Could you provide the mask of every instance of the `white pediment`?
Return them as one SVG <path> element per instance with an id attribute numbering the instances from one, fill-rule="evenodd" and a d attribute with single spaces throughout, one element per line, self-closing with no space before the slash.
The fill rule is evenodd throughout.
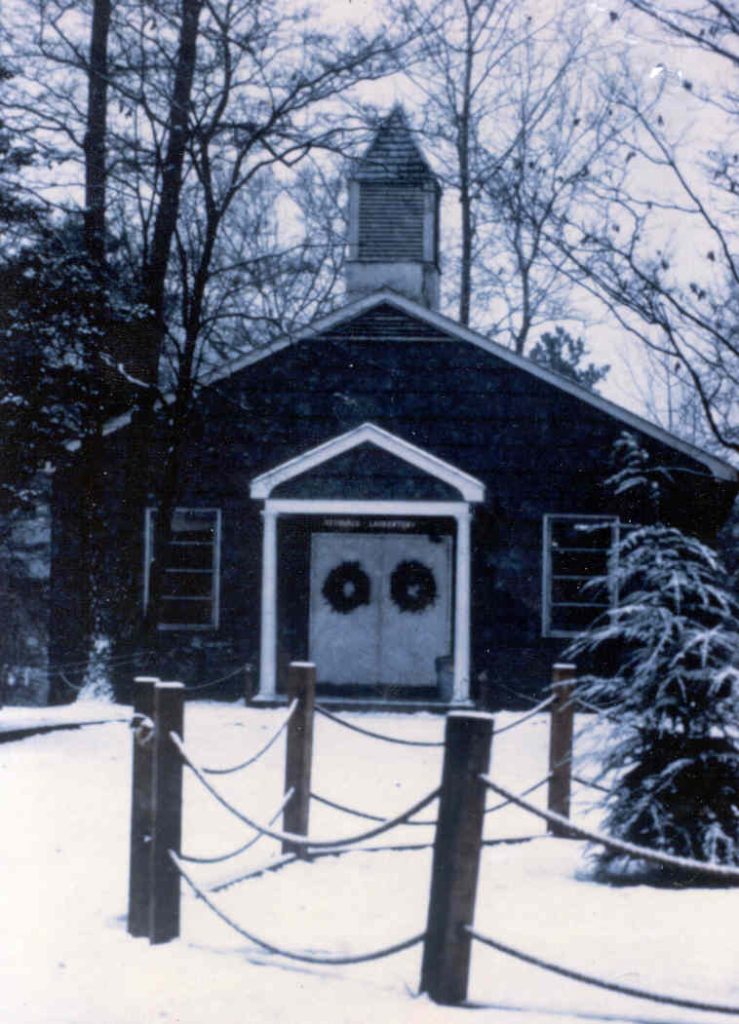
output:
<path id="1" fill-rule="evenodd" d="M 371 444 L 456 489 L 467 502 L 483 502 L 485 486 L 477 479 L 441 459 L 371 423 L 365 423 L 293 458 L 256 477 L 251 484 L 250 495 L 256 499 L 267 499 L 277 486 L 315 468 L 360 445 Z"/>

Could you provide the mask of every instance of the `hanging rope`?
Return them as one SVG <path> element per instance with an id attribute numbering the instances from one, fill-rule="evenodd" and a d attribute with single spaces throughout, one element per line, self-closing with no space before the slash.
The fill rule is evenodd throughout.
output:
<path id="1" fill-rule="evenodd" d="M 434 844 L 431 840 L 426 842 L 414 843 L 390 843 L 378 845 L 341 847 L 316 850 L 309 850 L 308 859 L 316 859 L 321 857 L 336 856 L 353 853 L 407 852 L 431 849 Z"/>
<path id="2" fill-rule="evenodd" d="M 261 825 L 235 807 L 218 792 L 189 757 L 180 738 L 172 731 L 169 737 L 180 753 L 185 764 L 190 768 L 201 783 L 222 806 L 249 827 L 280 842 L 288 842 L 303 848 L 325 848 L 347 846 L 382 834 L 403 823 L 428 805 L 439 796 L 440 788 L 435 789 L 401 814 L 391 819 L 387 819 L 375 828 L 355 836 L 329 840 L 317 840 L 301 835 L 279 831 Z"/>
<path id="3" fill-rule="evenodd" d="M 540 788 L 548 782 L 551 778 L 551 772 L 544 777 L 529 787 L 517 796 L 524 797 Z M 510 799 L 506 799 L 484 810 L 485 815 L 498 811 L 510 805 L 513 801 Z"/>
<path id="4" fill-rule="evenodd" d="M 224 862 L 237 856 L 245 852 L 263 838 L 262 833 L 258 833 L 238 849 L 222 855 L 207 857 L 187 855 L 182 853 L 179 855 L 182 860 L 188 863 L 207 864 L 212 864 Z M 290 788 L 285 795 L 276 811 L 269 820 L 268 824 L 273 824 L 284 810 L 294 793 L 294 788 Z"/>
<path id="5" fill-rule="evenodd" d="M 578 695 L 575 699 L 578 705 L 586 711 L 596 714 L 600 718 L 617 724 L 620 720 L 614 715 L 603 709 L 587 701 Z"/>
<path id="6" fill-rule="evenodd" d="M 264 864 L 256 868 L 251 869 L 246 873 L 230 879 L 216 883 L 209 887 L 208 891 L 214 893 L 224 891 L 230 888 L 234 885 L 268 873 L 277 871 L 288 864 L 300 859 L 297 854 L 286 854 L 278 858 L 271 860 Z M 181 860 L 185 858 L 180 855 Z"/>
<path id="7" fill-rule="evenodd" d="M 127 663 L 146 662 L 152 660 L 153 654 L 149 651 L 136 651 L 138 652 L 121 655 L 101 655 L 101 660 L 107 665 L 121 667 Z M 88 658 L 82 659 L 56 662 L 49 670 L 50 675 L 57 674 L 62 670 L 86 669 L 90 661 L 100 656 L 92 654 Z"/>
<path id="8" fill-rule="evenodd" d="M 433 841 L 419 843 L 408 843 L 345 847 L 310 851 L 307 857 L 310 861 L 325 857 L 336 857 L 356 853 L 414 852 L 432 849 L 434 845 Z M 211 886 L 209 891 L 214 893 L 226 890 L 234 885 L 251 879 L 265 873 L 278 870 L 290 863 L 299 859 L 297 854 L 290 854 L 251 870 L 245 874 Z M 545 833 L 518 837 L 508 837 L 483 840 L 482 845 L 488 847 L 503 845 L 517 845 L 537 840 L 550 838 Z"/>
<path id="9" fill-rule="evenodd" d="M 418 843 L 408 843 L 345 847 L 330 849 L 310 851 L 306 858 L 311 861 L 325 857 L 336 857 L 356 853 L 414 852 L 428 850 L 434 847 L 433 841 Z M 297 854 L 287 854 L 246 873 L 211 886 L 208 891 L 215 893 L 226 890 L 235 885 L 266 873 L 279 870 L 288 864 L 300 859 Z M 496 838 L 481 841 L 483 846 L 492 847 L 503 845 L 516 845 L 549 838 L 546 833 L 526 836 Z"/>
<path id="10" fill-rule="evenodd" d="M 67 677 L 64 671 L 58 670 L 55 674 L 61 679 L 62 683 L 72 690 L 78 693 L 82 691 L 85 688 L 86 684 L 76 684 L 71 682 Z"/>
<path id="11" fill-rule="evenodd" d="M 372 738 L 387 742 L 406 746 L 432 748 L 439 748 L 444 746 L 444 741 L 428 741 L 410 740 L 391 736 L 366 729 L 345 720 L 333 714 L 320 705 L 316 704 L 315 711 L 331 721 L 347 729 Z"/>
<path id="12" fill-rule="evenodd" d="M 360 818 L 371 821 L 384 822 L 389 820 L 380 816 L 361 811 L 340 803 L 330 800 L 311 791 L 309 796 L 315 801 L 338 811 Z M 406 823 L 407 826 L 435 826 L 437 823 L 437 819 L 428 820 L 411 820 Z"/>
<path id="13" fill-rule="evenodd" d="M 606 787 L 594 781 L 583 778 L 573 773 L 571 777 L 574 781 L 582 785 L 605 794 L 609 794 L 611 791 Z"/>
<path id="14" fill-rule="evenodd" d="M 464 926 L 467 933 L 476 940 L 498 951 L 530 964 L 568 978 L 621 994 L 688 1009 L 727 1014 L 739 1015 L 739 1006 L 710 1003 L 665 995 L 625 985 L 599 978 L 555 964 L 509 946 L 481 933 L 469 926 Z"/>
<path id="15" fill-rule="evenodd" d="M 170 849 L 169 856 L 176 869 L 189 886 L 197 898 L 203 901 L 206 906 L 228 926 L 243 938 L 267 951 L 295 961 L 323 965 L 338 965 L 355 964 L 373 961 L 407 950 L 423 941 L 426 933 L 421 933 L 405 940 L 368 953 L 349 955 L 334 954 L 316 955 L 286 949 L 260 938 L 242 927 L 212 901 L 204 891 L 198 886 L 184 869 L 175 852 Z"/>
<path id="16" fill-rule="evenodd" d="M 129 726 L 133 732 L 137 745 L 141 747 L 146 747 L 153 741 L 155 733 L 155 724 L 152 718 L 136 711 L 132 716 L 129 723 Z"/>
<path id="17" fill-rule="evenodd" d="M 283 733 L 287 727 L 296 710 L 298 703 L 297 699 L 292 701 L 282 722 L 272 735 L 259 751 L 245 761 L 231 767 L 225 768 L 202 767 L 201 770 L 204 774 L 213 775 L 227 775 L 237 772 L 246 768 L 258 761 L 275 743 Z"/>
<path id="18" fill-rule="evenodd" d="M 214 687 L 233 678 L 239 674 L 246 671 L 250 667 L 249 662 L 238 666 L 221 677 L 211 680 L 205 683 L 192 686 L 186 686 L 185 690 L 186 694 L 203 691 Z"/>
<path id="19" fill-rule="evenodd" d="M 480 844 L 485 847 L 491 847 L 501 845 L 517 845 L 530 842 L 534 840 L 547 839 L 549 838 L 548 834 L 544 833 L 515 837 L 488 839 L 483 839 Z"/>
<path id="20" fill-rule="evenodd" d="M 488 775 L 480 775 L 480 779 L 491 789 L 534 815 L 568 830 L 571 835 L 602 845 L 617 853 L 670 867 L 692 872 L 727 882 L 739 882 L 739 869 L 724 865 L 703 862 L 665 853 L 608 837 L 600 833 L 575 826 L 566 818 L 558 814 L 540 809 L 496 783 Z"/>
<path id="21" fill-rule="evenodd" d="M 550 707 L 555 702 L 555 697 L 552 695 L 513 721 L 500 728 L 495 728 L 495 735 L 496 737 L 508 731 L 516 728 L 543 711 Z"/>
<path id="22" fill-rule="evenodd" d="M 495 685 L 496 689 L 500 689 L 519 700 L 529 705 L 533 705 L 537 703 L 535 699 L 529 694 L 522 693 L 522 692 L 512 688 L 499 680 L 495 680 Z"/>

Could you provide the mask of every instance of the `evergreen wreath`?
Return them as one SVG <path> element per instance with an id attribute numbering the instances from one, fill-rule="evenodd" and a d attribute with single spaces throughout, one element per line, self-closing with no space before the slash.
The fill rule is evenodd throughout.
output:
<path id="1" fill-rule="evenodd" d="M 370 578 L 358 562 L 344 561 L 332 569 L 327 575 L 322 587 L 322 594 L 333 610 L 341 614 L 348 614 L 361 605 L 366 605 L 370 603 Z"/>
<path id="2" fill-rule="evenodd" d="M 420 613 L 435 602 L 437 594 L 437 587 L 433 572 L 426 565 L 414 560 L 409 560 L 398 563 L 391 576 L 390 583 L 391 598 L 401 612 Z"/>

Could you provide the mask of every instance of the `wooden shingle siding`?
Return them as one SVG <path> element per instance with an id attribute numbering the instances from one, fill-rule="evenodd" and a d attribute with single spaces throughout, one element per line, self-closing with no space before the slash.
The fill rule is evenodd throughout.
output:
<path id="1" fill-rule="evenodd" d="M 432 182 L 438 190 L 439 185 L 414 137 L 409 125 L 401 108 L 396 107 L 379 127 L 373 141 L 363 156 L 357 163 L 352 174 L 352 179 L 363 182 L 380 182 L 384 183 L 398 181 L 420 183 Z"/>
<path id="2" fill-rule="evenodd" d="M 381 341 L 429 341 L 434 340 L 449 341 L 449 336 L 428 322 L 414 319 L 388 304 L 381 304 L 361 315 L 341 323 L 321 335 L 323 342 L 356 340 Z M 335 353 L 336 358 L 343 362 L 344 353 L 340 350 Z M 331 358 L 330 349 L 326 355 Z"/>
<path id="3" fill-rule="evenodd" d="M 474 508 L 472 523 L 472 694 L 499 706 L 512 700 L 509 692 L 534 693 L 547 682 L 550 666 L 562 651 L 564 641 L 541 638 L 542 517 L 547 513 L 625 514 L 606 487 L 612 444 L 625 427 L 607 413 L 473 345 L 452 338 L 436 327 L 385 304 L 319 335 L 287 347 L 202 390 L 183 457 L 183 486 L 178 505 L 221 509 L 222 535 L 220 627 L 191 645 L 191 637 L 175 634 L 162 636 L 157 672 L 190 682 L 217 677 L 238 661 L 258 657 L 262 544 L 261 503 L 250 499 L 250 483 L 256 476 L 368 421 L 475 477 L 485 485 L 485 504 Z M 379 452 L 359 448 L 285 484 L 284 496 L 401 497 L 448 498 L 445 486 Z M 79 561 L 72 530 L 80 487 L 72 464 L 55 475 L 56 508 L 52 630 L 54 656 L 67 661 L 74 655 Z M 663 516 L 676 525 L 700 530 L 709 537 L 726 514 L 734 489 L 709 478 L 704 466 L 647 436 L 640 441 L 662 464 L 691 468 L 691 476 L 675 475 L 665 494 Z M 277 535 L 286 576 L 280 575 L 280 648 L 284 657 L 305 658 L 306 525 L 293 524 Z M 109 437 L 110 486 L 105 489 L 111 532 L 110 586 L 117 588 L 115 552 L 126 429 Z"/>

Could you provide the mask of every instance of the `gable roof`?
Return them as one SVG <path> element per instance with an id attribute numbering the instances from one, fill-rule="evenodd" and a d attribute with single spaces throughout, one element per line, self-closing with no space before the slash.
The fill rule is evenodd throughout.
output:
<path id="1" fill-rule="evenodd" d="M 394 182 L 431 182 L 440 188 L 437 179 L 416 142 L 402 107 L 397 103 L 390 113 L 380 125 L 373 140 L 362 157 L 356 162 L 350 179 L 355 181 L 385 183 Z"/>
<path id="2" fill-rule="evenodd" d="M 211 371 L 199 380 L 201 387 L 214 384 L 292 345 L 315 338 L 341 324 L 346 323 L 377 307 L 386 304 L 443 332 L 451 340 L 459 340 L 477 347 L 506 363 L 590 405 L 625 425 L 644 434 L 706 466 L 717 479 L 735 483 L 739 480 L 739 472 L 729 463 L 672 434 L 663 428 L 603 397 L 582 387 L 573 381 L 530 360 L 439 313 L 431 310 L 390 289 L 386 288 L 341 307 L 308 325 L 291 336 L 248 352 Z M 130 412 L 107 422 L 103 431 L 107 435 L 130 423 Z"/>
<path id="3" fill-rule="evenodd" d="M 251 497 L 256 498 L 267 498 L 277 486 L 327 462 L 352 449 L 364 444 L 371 444 L 453 487 L 469 502 L 480 502 L 484 500 L 485 487 L 479 480 L 454 466 L 372 423 L 367 422 L 287 461 L 256 477 L 251 484 Z"/>

